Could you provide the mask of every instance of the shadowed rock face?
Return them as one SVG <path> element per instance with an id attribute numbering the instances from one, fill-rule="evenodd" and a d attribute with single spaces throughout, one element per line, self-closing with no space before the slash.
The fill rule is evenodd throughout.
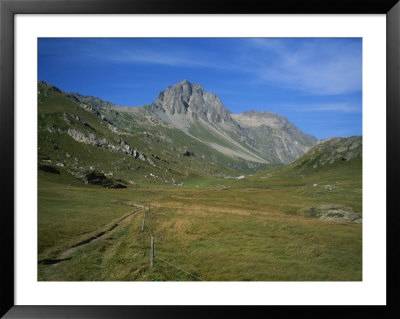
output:
<path id="1" fill-rule="evenodd" d="M 198 84 L 193 84 L 186 80 L 185 80 L 167 88 L 167 89 L 160 93 L 153 105 L 164 110 L 172 115 L 177 114 L 189 114 L 189 116 L 196 118 L 196 117 L 213 122 L 232 122 L 232 119 L 230 115 L 230 111 L 225 108 L 219 98 L 213 93 L 209 92 L 205 92 L 204 88 Z"/>

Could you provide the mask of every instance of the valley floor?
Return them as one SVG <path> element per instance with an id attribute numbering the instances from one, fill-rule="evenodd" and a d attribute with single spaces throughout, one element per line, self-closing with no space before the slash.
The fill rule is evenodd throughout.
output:
<path id="1" fill-rule="evenodd" d="M 362 281 L 362 225 L 353 223 L 325 221 L 309 217 L 304 214 L 305 209 L 324 204 L 357 204 L 352 206 L 361 206 L 361 189 L 352 186 L 353 192 L 348 192 L 344 186 L 330 192 L 318 187 L 312 187 L 313 180 L 301 180 L 289 183 L 281 180 L 272 181 L 267 188 L 263 179 L 262 187 L 256 183 L 246 184 L 226 179 L 203 182 L 197 181 L 187 187 L 163 188 L 154 186 L 150 188 L 105 189 L 100 187 L 75 184 L 61 184 L 46 178 L 46 173 L 39 174 L 38 253 L 38 281 L 182 281 L 202 279 L 208 281 Z M 155 267 L 149 266 L 151 236 L 155 237 Z M 174 265 L 196 276 L 192 276 L 170 265 Z M 149 201 L 151 206 L 150 214 L 146 213 Z M 142 231 L 144 212 L 146 220 Z"/>

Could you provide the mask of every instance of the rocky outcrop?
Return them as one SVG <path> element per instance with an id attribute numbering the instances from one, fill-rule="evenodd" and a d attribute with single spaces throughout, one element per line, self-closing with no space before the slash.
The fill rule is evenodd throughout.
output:
<path id="1" fill-rule="evenodd" d="M 66 133 L 73 138 L 77 142 L 98 147 L 105 147 L 109 149 L 114 152 L 120 152 L 125 154 L 130 155 L 137 159 L 144 161 L 147 161 L 150 165 L 155 166 L 155 163 L 149 158 L 137 150 L 133 148 L 126 142 L 119 138 L 114 138 L 114 143 L 112 143 L 105 138 L 99 138 L 94 134 L 90 132 L 86 132 L 77 130 L 73 128 L 69 128 L 68 130 L 61 129 L 55 126 L 51 126 L 46 129 L 51 133 L 55 133 L 64 134 Z M 66 157 L 72 157 L 69 153 Z"/>
<path id="2" fill-rule="evenodd" d="M 73 139 L 80 143 L 91 145 L 98 147 L 103 147 L 108 145 L 110 143 L 104 138 L 97 138 L 93 133 L 87 132 L 78 131 L 78 130 L 70 128 L 67 132 Z"/>
<path id="3" fill-rule="evenodd" d="M 53 125 L 53 126 L 48 127 L 47 130 L 48 132 L 53 133 L 57 133 L 62 134 L 66 133 L 66 130 L 59 128 Z"/>
<path id="4" fill-rule="evenodd" d="M 130 155 L 143 161 L 146 161 L 146 156 L 138 151 L 139 150 L 134 149 L 128 144 L 124 141 L 118 138 L 113 139 L 117 144 L 110 143 L 107 139 L 103 138 L 99 138 L 92 133 L 79 131 L 75 129 L 70 128 L 67 132 L 73 139 L 80 143 L 91 145 L 98 147 L 106 147 L 115 152 L 121 152 Z"/>
<path id="5" fill-rule="evenodd" d="M 362 223 L 362 219 L 360 214 L 356 212 L 351 208 L 341 205 L 323 205 L 325 206 L 314 207 L 306 211 L 306 215 L 326 221 L 339 221 L 343 222 Z"/>
<path id="6" fill-rule="evenodd" d="M 102 114 L 95 108 L 89 105 L 81 103 L 80 106 L 85 110 L 93 114 L 102 120 L 107 127 L 111 132 L 116 134 L 119 135 L 131 135 L 130 133 L 122 132 L 115 126 L 113 125 L 111 121 L 110 121 Z"/>
<path id="7" fill-rule="evenodd" d="M 86 121 L 77 115 L 66 112 L 63 114 L 63 118 L 66 123 L 70 125 L 74 123 L 73 122 L 74 120 L 84 125 L 87 125 Z"/>
<path id="8" fill-rule="evenodd" d="M 80 106 L 85 110 L 95 115 L 100 118 L 105 119 L 105 118 L 98 110 L 91 106 L 83 103 L 80 103 Z"/>

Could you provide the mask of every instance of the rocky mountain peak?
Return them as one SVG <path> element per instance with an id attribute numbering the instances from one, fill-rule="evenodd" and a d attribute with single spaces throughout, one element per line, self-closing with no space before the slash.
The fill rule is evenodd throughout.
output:
<path id="1" fill-rule="evenodd" d="M 206 92 L 202 86 L 196 83 L 191 83 L 187 80 L 183 80 L 159 93 L 158 97 L 153 104 L 159 108 L 172 115 L 179 114 L 214 122 L 228 122 L 233 120 L 230 117 L 230 111 L 224 107 L 221 100 L 214 93 Z"/>

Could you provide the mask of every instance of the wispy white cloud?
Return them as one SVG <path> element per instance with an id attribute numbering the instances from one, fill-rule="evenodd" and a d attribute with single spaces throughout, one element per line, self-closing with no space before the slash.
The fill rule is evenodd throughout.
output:
<path id="1" fill-rule="evenodd" d="M 120 50 L 118 47 L 109 49 L 102 52 L 93 52 L 93 56 L 110 62 L 121 63 L 139 63 L 152 64 L 176 67 L 207 68 L 221 70 L 227 70 L 232 68 L 236 65 L 229 60 L 222 60 L 218 54 L 214 54 L 210 48 L 198 49 L 192 49 L 186 46 L 176 47 L 175 46 L 158 48 L 153 46 L 148 46 L 144 48 L 133 48 Z"/>
<path id="2" fill-rule="evenodd" d="M 324 112 L 332 112 L 351 113 L 361 113 L 363 109 L 359 106 L 353 104 L 347 103 L 321 103 L 323 104 L 309 105 L 303 105 L 299 106 L 299 110 L 303 111 Z"/>
<path id="3" fill-rule="evenodd" d="M 258 68 L 254 70 L 257 73 L 259 80 L 277 85 L 286 88 L 298 90 L 309 94 L 318 95 L 342 94 L 360 91 L 362 87 L 362 71 L 361 48 L 353 43 L 337 41 L 321 41 L 305 40 L 298 43 L 300 44 L 290 46 L 291 42 L 278 39 L 251 39 L 248 44 L 258 51 Z"/>
<path id="4" fill-rule="evenodd" d="M 150 50 L 130 50 L 132 51 L 114 52 L 109 52 L 106 54 L 100 55 L 99 57 L 115 62 L 128 63 L 142 63 L 157 64 L 169 66 L 184 67 L 184 66 L 197 67 L 216 67 L 212 63 L 193 58 L 190 57 L 190 52 L 177 54 L 170 52 L 157 52 Z"/>
<path id="5" fill-rule="evenodd" d="M 300 103 L 290 103 L 274 104 L 273 107 L 274 109 L 278 108 L 279 109 L 283 108 L 298 112 L 329 112 L 342 113 L 346 113 L 350 114 L 351 113 L 357 114 L 358 113 L 362 113 L 362 107 L 356 103 L 349 103 L 345 102 L 343 103 L 317 103 L 313 104 L 309 103 L 308 104 Z M 271 109 L 271 105 L 265 108 L 265 110 Z M 262 109 L 261 107 L 257 109 Z"/>
<path id="6" fill-rule="evenodd" d="M 136 46 L 109 40 L 101 41 L 97 39 L 87 39 L 83 41 L 80 39 L 72 39 L 69 41 L 55 41 L 49 42 L 41 40 L 39 49 L 40 53 L 50 55 L 54 57 L 61 57 L 65 59 L 75 60 L 79 59 L 83 60 L 90 59 L 97 61 L 132 64 L 152 64 L 179 67 L 187 67 L 225 69 L 233 66 L 228 63 L 212 56 L 207 49 L 202 52 L 184 46 L 180 47 L 157 47 L 156 45 L 148 43 Z"/>

